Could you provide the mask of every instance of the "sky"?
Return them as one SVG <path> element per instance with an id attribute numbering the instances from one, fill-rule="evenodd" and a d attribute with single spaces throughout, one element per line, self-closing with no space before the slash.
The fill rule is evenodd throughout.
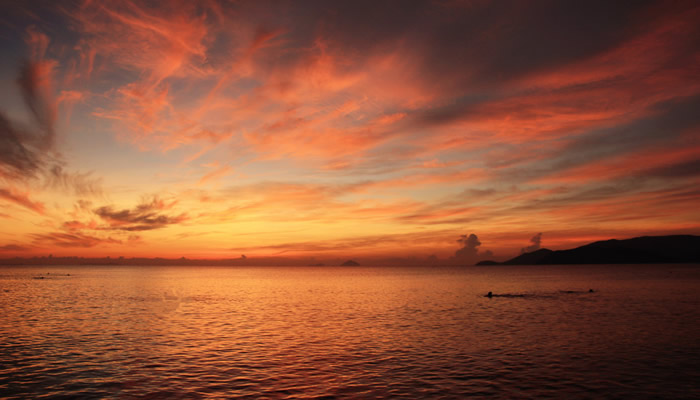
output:
<path id="1" fill-rule="evenodd" d="M 485 258 L 501 260 L 542 247 L 564 249 L 603 239 L 666 234 L 700 234 L 700 3 L 632 1 L 274 1 L 3 1 L 0 8 L 0 257 L 35 256 L 232 258 L 236 257 L 287 257 L 319 260 L 349 257 L 359 259 L 406 258 L 472 262 Z"/>

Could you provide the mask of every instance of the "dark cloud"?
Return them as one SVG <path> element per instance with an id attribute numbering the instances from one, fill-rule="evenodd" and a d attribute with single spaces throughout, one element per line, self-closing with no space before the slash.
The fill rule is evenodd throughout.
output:
<path id="1" fill-rule="evenodd" d="M 507 85 L 521 78 L 547 72 L 603 54 L 648 31 L 652 23 L 670 13 L 683 13 L 696 7 L 692 2 L 663 7 L 654 1 L 607 1 L 563 2 L 551 0 L 529 2 L 513 1 L 474 1 L 464 2 L 442 1 L 339 1 L 275 2 L 273 12 L 268 2 L 242 2 L 224 7 L 234 22 L 242 15 L 259 26 L 259 32 L 280 32 L 278 38 L 285 41 L 285 51 L 256 54 L 255 61 L 257 70 L 275 71 L 304 66 L 310 53 L 322 43 L 326 51 L 343 56 L 342 68 L 349 70 L 366 68 L 371 56 L 399 51 L 408 55 L 404 67 L 425 82 L 426 87 L 445 93 L 447 99 L 458 99 L 466 93 L 476 94 L 508 89 Z M 470 105 L 471 101 L 459 101 L 455 108 L 441 104 L 424 116 L 427 120 L 442 121 L 460 113 L 460 108 Z M 217 60 L 217 51 L 210 51 L 211 60 Z"/>
<path id="2" fill-rule="evenodd" d="M 51 62 L 46 61 L 32 62 L 26 61 L 20 70 L 18 81 L 25 104 L 31 112 L 42 134 L 40 143 L 43 149 L 48 149 L 52 148 L 55 138 L 55 127 L 56 113 L 55 106 L 49 99 L 51 87 L 51 70 L 53 66 Z"/>
<path id="3" fill-rule="evenodd" d="M 101 179 L 93 177 L 91 173 L 68 172 L 61 165 L 55 165 L 46 172 L 46 177 L 47 186 L 53 189 L 58 189 L 67 192 L 72 192 L 79 196 L 98 196 L 102 194 L 102 190 Z"/>
<path id="4" fill-rule="evenodd" d="M 532 163 L 526 168 L 521 165 L 501 169 L 499 177 L 515 181 L 534 180 L 554 174 L 560 174 L 567 170 L 647 149 L 665 146 L 672 143 L 690 130 L 698 128 L 697 110 L 700 109 L 700 95 L 672 100 L 657 104 L 649 110 L 649 116 L 618 126 L 596 129 L 567 142 L 563 149 L 555 146 L 546 154 L 550 161 Z M 680 168 L 691 168 L 684 173 L 690 173 L 693 167 L 692 163 Z"/>
<path id="5" fill-rule="evenodd" d="M 25 62 L 21 70 L 17 81 L 20 87 L 22 95 L 35 123 L 39 129 L 21 128 L 12 123 L 5 115 L 0 114 L 0 170 L 3 176 L 10 178 L 33 178 L 40 169 L 45 165 L 54 141 L 55 133 L 54 125 L 55 119 L 54 111 L 45 89 L 49 67 L 43 62 Z"/>
<path id="6" fill-rule="evenodd" d="M 700 160 L 692 160 L 689 161 L 678 163 L 648 170 L 643 171 L 640 175 L 669 179 L 668 178 L 676 179 L 681 178 L 691 178 L 700 176 Z"/>
<path id="7" fill-rule="evenodd" d="M 547 70 L 593 56 L 616 46 L 631 34 L 630 23 L 638 12 L 651 2 L 633 1 L 620 1 L 613 4 L 605 1 L 591 1 L 570 3 L 555 1 L 513 2 L 489 2 L 478 14 L 469 9 L 464 11 L 477 21 L 470 21 L 474 31 L 460 27 L 461 17 L 454 22 L 451 45 L 436 55 L 445 62 L 454 64 L 477 63 L 478 67 L 474 77 L 481 81 L 505 81 L 538 71 Z M 466 51 L 450 51 L 465 47 Z"/>
<path id="8" fill-rule="evenodd" d="M 478 238 L 474 233 L 469 235 L 463 235 L 456 241 L 462 245 L 462 248 L 458 249 L 455 254 L 455 257 L 459 259 L 466 259 L 475 257 L 478 253 L 478 248 L 481 244 Z"/>
<path id="9" fill-rule="evenodd" d="M 0 110 L 0 177 L 10 181 L 19 181 L 23 183 L 39 177 L 43 178 L 45 187 L 81 195 L 100 195 L 102 192 L 100 180 L 92 177 L 89 173 L 80 173 L 67 171 L 59 153 L 55 150 L 56 134 L 56 104 L 53 94 L 52 76 L 56 62 L 42 58 L 48 38 L 33 31 L 35 38 L 40 38 L 44 48 L 40 50 L 35 49 L 31 60 L 25 60 L 20 68 L 17 80 L 21 95 L 31 118 L 29 126 L 23 126 L 12 121 Z M 39 203 L 9 195 L 7 190 L 3 189 L 3 197 L 21 204 L 36 211 L 40 211 Z"/>
<path id="10" fill-rule="evenodd" d="M 531 245 L 523 248 L 521 249 L 521 253 L 529 253 L 537 250 L 541 248 L 541 243 L 542 233 L 538 233 L 530 239 L 530 241 Z"/>
<path id="11" fill-rule="evenodd" d="M 32 134 L 13 125 L 13 123 L 0 112 L 0 176 L 12 179 L 17 178 L 34 177 L 38 170 L 43 164 L 43 158 L 40 151 L 36 148 L 36 138 Z"/>
<path id="12" fill-rule="evenodd" d="M 436 85 L 453 87 L 459 90 L 504 82 L 521 76 L 571 63 L 607 51 L 644 28 L 636 19 L 653 2 L 647 1 L 589 1 L 576 3 L 552 1 L 523 2 L 519 1 L 436 2 L 402 2 L 348 1 L 344 2 L 323 2 L 306 10 L 306 18 L 320 22 L 307 25 L 318 25 L 318 35 L 356 54 L 402 45 L 414 49 L 419 58 L 414 61 L 422 76 L 432 77 Z"/>
<path id="13" fill-rule="evenodd" d="M 70 172 L 65 169 L 58 153 L 54 147 L 56 133 L 55 128 L 56 112 L 51 97 L 51 76 L 52 63 L 45 61 L 31 62 L 27 60 L 22 67 L 17 81 L 25 103 L 30 113 L 34 126 L 23 127 L 16 124 L 0 112 L 0 177 L 12 181 L 25 181 L 39 177 L 44 179 L 46 187 L 74 193 L 78 195 L 100 195 L 102 192 L 100 180 L 87 173 Z M 4 198 L 9 198 L 6 191 Z"/>
<path id="14" fill-rule="evenodd" d="M 556 189 L 549 195 L 536 198 L 506 209 L 502 211 L 507 213 L 520 212 L 537 212 L 543 210 L 549 210 L 556 209 L 589 203 L 595 203 L 606 199 L 623 195 L 632 195 L 639 191 L 640 187 L 631 183 L 621 183 L 619 184 L 611 184 L 584 186 L 563 186 Z"/>
<path id="15" fill-rule="evenodd" d="M 687 97 L 657 104 L 649 110 L 650 117 L 639 119 L 627 124 L 594 131 L 571 142 L 566 148 L 554 168 L 556 170 L 576 166 L 607 157 L 635 151 L 645 147 L 667 143 L 690 129 L 698 126 L 698 119 L 697 112 L 700 107 L 700 96 Z"/>
<path id="16" fill-rule="evenodd" d="M 657 191 L 655 193 L 660 201 L 669 202 L 677 202 L 694 201 L 700 198 L 700 188 L 689 188 L 681 186 L 674 188 Z"/>
<path id="17" fill-rule="evenodd" d="M 482 245 L 476 234 L 470 234 L 468 235 L 462 235 L 457 241 L 462 247 L 456 251 L 453 260 L 461 264 L 465 264 L 469 265 L 474 264 L 480 260 L 493 257 L 493 253 L 489 250 L 479 251 L 479 247 Z"/>
<path id="18" fill-rule="evenodd" d="M 478 114 L 480 105 L 499 99 L 492 94 L 488 95 L 482 94 L 477 95 L 463 96 L 448 104 L 440 105 L 415 112 L 412 116 L 412 123 L 416 123 L 420 125 L 431 126 L 437 126 L 455 121 L 455 120 L 467 118 L 470 116 Z"/>
<path id="19" fill-rule="evenodd" d="M 172 207 L 175 203 L 167 203 L 155 196 L 151 201 L 146 201 L 132 209 L 115 210 L 112 206 L 105 206 L 95 209 L 94 212 L 110 225 L 108 229 L 131 231 L 142 231 L 163 228 L 169 225 L 176 224 L 184 221 L 188 218 L 184 213 L 176 215 L 167 215 L 161 212 Z"/>
<path id="20" fill-rule="evenodd" d="M 12 244 L 8 244 L 10 245 L 6 245 L 0 246 L 0 252 L 22 252 L 31 250 L 29 247 Z"/>

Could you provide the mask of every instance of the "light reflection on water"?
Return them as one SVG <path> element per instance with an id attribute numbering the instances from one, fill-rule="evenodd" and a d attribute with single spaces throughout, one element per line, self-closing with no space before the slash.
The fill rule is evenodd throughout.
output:
<path id="1" fill-rule="evenodd" d="M 528 398 L 700 397 L 700 266 L 550 266 L 546 267 L 419 268 L 293 267 L 222 268 L 184 267 L 0 267 L 0 397 L 34 398 L 40 395 L 97 398 L 103 397 L 194 398 L 238 397 L 419 398 L 458 398 L 470 395 Z M 516 294 L 524 297 L 483 297 L 489 290 L 497 294 Z"/>

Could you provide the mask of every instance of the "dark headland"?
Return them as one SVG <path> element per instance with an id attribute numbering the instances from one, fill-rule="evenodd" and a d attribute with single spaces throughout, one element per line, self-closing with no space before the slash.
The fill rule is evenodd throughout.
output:
<path id="1" fill-rule="evenodd" d="M 669 236 L 646 236 L 620 240 L 615 239 L 595 242 L 572 249 L 555 251 L 543 248 L 529 253 L 525 253 L 504 262 L 497 262 L 488 260 L 479 262 L 475 265 L 544 265 L 567 264 L 642 264 L 665 263 L 700 263 L 700 236 L 688 235 L 673 235 Z"/>

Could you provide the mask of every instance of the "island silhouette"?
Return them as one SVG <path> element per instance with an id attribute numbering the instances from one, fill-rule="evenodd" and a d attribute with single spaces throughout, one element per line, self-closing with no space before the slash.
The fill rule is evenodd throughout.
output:
<path id="1" fill-rule="evenodd" d="M 595 242 L 572 249 L 562 250 L 539 249 L 535 251 L 525 253 L 504 262 L 498 262 L 490 260 L 479 261 L 476 265 L 543 265 L 566 264 L 642 264 L 665 263 L 700 263 L 700 236 L 688 235 L 671 235 L 667 236 L 645 236 L 622 240 L 614 239 Z"/>

